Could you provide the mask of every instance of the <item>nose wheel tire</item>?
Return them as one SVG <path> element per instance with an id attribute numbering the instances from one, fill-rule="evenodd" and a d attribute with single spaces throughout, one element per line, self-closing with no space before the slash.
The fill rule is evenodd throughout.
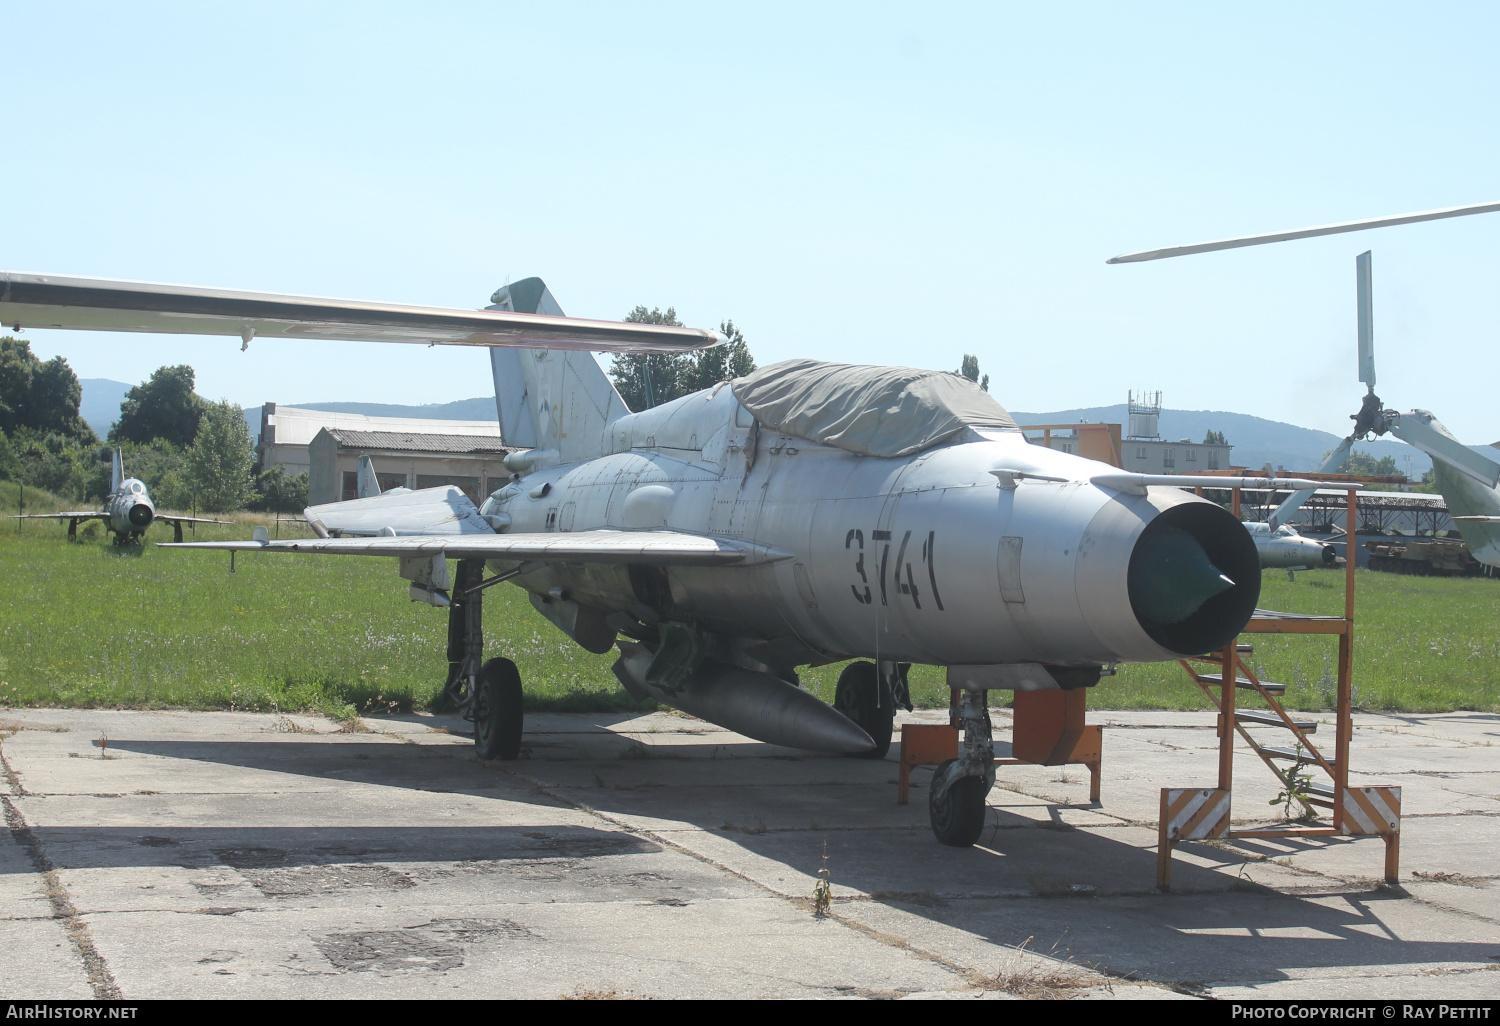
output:
<path id="1" fill-rule="evenodd" d="M 520 677 L 515 664 L 506 658 L 494 658 L 483 664 L 474 711 L 475 742 L 478 758 L 488 760 L 513 760 L 518 758 L 523 728 L 523 695 Z"/>
<path id="2" fill-rule="evenodd" d="M 875 748 L 854 757 L 861 758 L 880 759 L 885 757 L 891 743 L 895 706 L 893 699 L 887 694 L 882 694 L 882 687 L 875 664 L 864 661 L 852 662 L 841 672 L 836 685 L 834 707 L 863 729 L 875 743 Z"/>
<path id="3" fill-rule="evenodd" d="M 985 780 L 973 776 L 957 779 L 939 801 L 935 788 L 929 791 L 929 811 L 931 827 L 937 840 L 944 845 L 964 847 L 976 844 L 983 830 L 987 813 Z M 938 780 L 955 760 L 949 760 L 938 767 L 933 779 Z"/>

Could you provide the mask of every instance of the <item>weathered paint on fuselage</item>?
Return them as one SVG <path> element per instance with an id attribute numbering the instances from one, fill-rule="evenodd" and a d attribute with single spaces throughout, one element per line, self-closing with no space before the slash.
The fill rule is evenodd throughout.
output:
<path id="1" fill-rule="evenodd" d="M 934 664 L 1050 663 L 1080 665 L 1174 657 L 1145 633 L 1132 611 L 1125 578 L 1134 541 L 1159 510 L 1200 499 L 1171 488 L 1136 497 L 1091 485 L 1087 478 L 1116 468 L 1028 443 L 1019 431 L 972 432 L 908 458 L 871 458 L 759 429 L 724 386 L 620 419 L 610 428 L 610 453 L 593 460 L 539 469 L 494 494 L 484 512 L 507 512 L 514 532 L 663 528 L 750 540 L 790 553 L 792 558 L 767 567 L 705 570 L 575 565 L 548 568 L 517 579 L 532 592 L 651 622 L 682 619 L 719 634 L 767 643 L 766 663 L 788 666 L 828 658 L 857 656 Z M 1007 469 L 1066 479 L 1001 488 L 993 469 Z"/>

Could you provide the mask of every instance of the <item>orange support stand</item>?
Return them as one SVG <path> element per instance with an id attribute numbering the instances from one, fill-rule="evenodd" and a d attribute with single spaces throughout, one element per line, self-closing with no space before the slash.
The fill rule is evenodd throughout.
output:
<path id="1" fill-rule="evenodd" d="M 1099 803 L 1101 793 L 1102 727 L 1083 723 L 1087 698 L 1084 688 L 1069 691 L 1053 690 L 1016 693 L 1013 712 L 1012 757 L 994 759 L 996 765 L 1085 765 L 1090 773 L 1090 802 Z M 910 771 L 917 766 L 937 764 L 958 757 L 959 731 L 954 725 L 907 724 L 902 727 L 898 782 L 898 804 L 908 804 Z"/>
<path id="2" fill-rule="evenodd" d="M 959 756 L 959 731 L 956 727 L 945 724 L 905 724 L 901 730 L 901 739 L 898 782 L 898 804 L 908 804 L 910 772 L 914 767 L 924 765 L 936 765 Z"/>
<path id="3" fill-rule="evenodd" d="M 1019 692 L 1014 693 L 1012 759 L 996 759 L 997 764 L 1029 763 L 1043 765 L 1081 764 L 1088 768 L 1091 776 L 1090 802 L 1100 802 L 1102 743 L 1102 728 L 1098 725 L 1085 725 L 1086 689 Z"/>

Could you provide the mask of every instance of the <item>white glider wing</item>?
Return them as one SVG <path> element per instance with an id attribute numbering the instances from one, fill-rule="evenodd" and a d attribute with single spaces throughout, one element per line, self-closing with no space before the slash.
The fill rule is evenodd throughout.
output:
<path id="1" fill-rule="evenodd" d="M 554 563 L 639 564 L 661 566 L 748 566 L 779 562 L 792 555 L 768 546 L 664 530 L 644 531 L 599 530 L 563 533 L 416 535 L 400 537 L 392 535 L 364 538 L 321 538 L 274 541 L 229 541 L 158 544 L 162 547 L 174 548 L 357 555 L 412 558 L 442 555 L 449 559 L 478 559 Z"/>
<path id="2" fill-rule="evenodd" d="M 494 529 L 481 516 L 478 509 L 463 491 L 456 486 L 449 485 L 411 491 L 402 491 L 307 507 L 304 516 L 315 532 L 321 535 L 327 532 L 350 535 L 494 535 Z"/>
<path id="3" fill-rule="evenodd" d="M 603 321 L 492 310 L 464 310 L 120 280 L 0 271 L 0 326 L 20 328 L 49 328 L 233 336 L 248 344 L 253 337 L 562 349 L 614 352 L 681 351 L 705 348 L 723 340 L 714 331 L 662 325 Z"/>

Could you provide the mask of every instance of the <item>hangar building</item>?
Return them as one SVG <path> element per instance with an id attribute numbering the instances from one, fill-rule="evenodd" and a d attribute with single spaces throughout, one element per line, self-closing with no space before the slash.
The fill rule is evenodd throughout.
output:
<path id="1" fill-rule="evenodd" d="M 496 420 L 471 421 L 369 416 L 362 414 L 313 410 L 268 403 L 262 407 L 257 452 L 257 474 L 279 465 L 290 475 L 309 474 L 309 503 L 317 504 L 356 497 L 356 468 L 360 456 L 370 454 L 383 488 L 401 486 L 415 489 L 450 484 L 459 486 L 477 502 L 510 478 L 502 459 L 514 449 L 503 446 Z"/>
<path id="2" fill-rule="evenodd" d="M 364 430 L 322 427 L 309 446 L 309 503 L 313 505 L 357 498 L 357 467 L 360 456 L 370 456 L 382 490 L 400 486 L 415 489 L 452 485 L 458 486 L 477 504 L 511 478 L 502 461 L 513 450 L 502 445 L 498 435 L 484 435 L 406 431 Z"/>

